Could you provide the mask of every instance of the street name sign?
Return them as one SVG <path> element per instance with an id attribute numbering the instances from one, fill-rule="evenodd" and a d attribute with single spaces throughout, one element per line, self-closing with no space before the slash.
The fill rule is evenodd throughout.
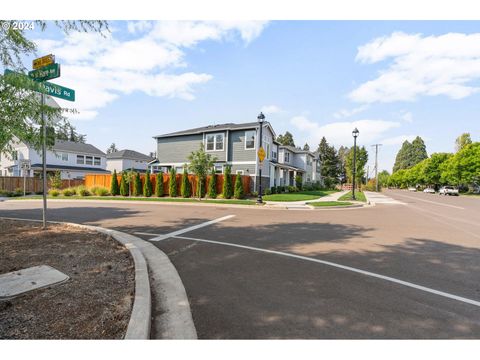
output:
<path id="1" fill-rule="evenodd" d="M 58 64 L 50 64 L 39 69 L 30 71 L 28 74 L 29 77 L 36 81 L 44 81 L 60 77 L 60 65 Z"/>
<path id="2" fill-rule="evenodd" d="M 31 78 L 24 74 L 20 73 L 7 69 L 5 69 L 4 74 L 5 76 L 12 75 L 16 76 L 20 76 L 29 80 L 30 80 L 29 88 L 36 91 L 44 93 L 48 95 L 63 99 L 69 101 L 75 101 L 75 90 L 71 89 L 52 83 L 48 82 L 33 82 Z"/>
<path id="3" fill-rule="evenodd" d="M 262 148 L 264 147 L 260 147 L 258 151 L 258 157 L 260 162 L 264 162 L 263 161 L 265 158 L 266 154 L 264 149 Z"/>
<path id="4" fill-rule="evenodd" d="M 49 55 L 44 56 L 33 60 L 32 65 L 33 69 L 39 69 L 45 66 L 50 65 L 55 63 L 55 57 L 53 54 L 49 54 Z"/>

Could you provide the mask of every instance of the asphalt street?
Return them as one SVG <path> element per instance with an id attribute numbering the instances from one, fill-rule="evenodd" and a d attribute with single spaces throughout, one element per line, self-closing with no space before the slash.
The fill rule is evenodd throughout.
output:
<path id="1" fill-rule="evenodd" d="M 49 216 L 51 220 L 76 222 L 112 228 L 134 234 L 153 243 L 167 254 L 177 269 L 186 288 L 199 338 L 232 339 L 313 338 L 317 339 L 404 338 L 480 338 L 480 198 L 452 197 L 402 191 L 385 191 L 386 201 L 373 207 L 338 210 L 271 210 L 247 207 L 200 206 L 98 201 L 49 201 Z M 41 201 L 6 201 L 0 203 L 0 216 L 41 219 Z"/>

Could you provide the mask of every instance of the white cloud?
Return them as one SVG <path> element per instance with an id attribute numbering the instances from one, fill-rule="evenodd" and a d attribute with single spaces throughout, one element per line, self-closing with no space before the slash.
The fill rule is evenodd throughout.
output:
<path id="1" fill-rule="evenodd" d="M 76 100 L 74 104 L 59 100 L 63 107 L 75 107 L 81 114 L 71 116 L 72 119 L 92 119 L 97 116 L 99 109 L 108 105 L 120 96 L 134 92 L 141 92 L 154 97 L 173 97 L 189 100 L 194 100 L 196 86 L 206 83 L 214 77 L 210 74 L 187 71 L 184 48 L 192 47 L 205 40 L 228 41 L 238 35 L 246 45 L 259 35 L 267 22 L 127 22 L 128 33 L 135 35 L 135 39 L 121 40 L 117 36 L 118 30 L 105 34 L 73 32 L 61 40 L 41 39 L 35 40 L 38 45 L 39 52 L 54 53 L 58 62 L 62 64 L 62 77 L 54 82 L 76 90 Z"/>
<path id="2" fill-rule="evenodd" d="M 352 132 L 354 128 L 358 129 L 360 133 L 358 139 L 358 143 L 367 144 L 381 137 L 384 133 L 393 128 L 398 128 L 401 124 L 396 122 L 381 120 L 373 120 L 367 119 L 349 122 L 335 122 L 322 125 L 303 116 L 297 116 L 290 120 L 291 124 L 304 133 L 309 143 L 318 143 L 324 135 L 328 142 L 337 146 L 342 145 L 351 145 L 353 141 Z"/>
<path id="3" fill-rule="evenodd" d="M 401 119 L 408 123 L 412 123 L 413 121 L 413 117 L 411 112 L 403 112 L 400 117 L 401 117 Z"/>
<path id="4" fill-rule="evenodd" d="M 357 107 L 350 110 L 346 109 L 342 109 L 334 113 L 333 116 L 338 119 L 345 118 L 349 117 L 362 112 L 368 109 L 370 107 L 367 105 L 364 105 Z"/>
<path id="5" fill-rule="evenodd" d="M 413 141 L 416 137 L 418 135 L 400 135 L 398 136 L 392 137 L 384 139 L 380 142 L 384 145 L 398 145 L 402 144 L 405 140 L 408 140 L 409 142 Z"/>
<path id="6" fill-rule="evenodd" d="M 399 31 L 388 36 L 378 38 L 358 48 L 356 60 L 362 63 L 369 64 L 392 60 L 388 67 L 382 70 L 377 78 L 363 83 L 349 94 L 351 100 L 364 103 L 401 101 L 414 101 L 420 96 L 429 96 L 444 95 L 454 99 L 464 98 L 478 92 L 480 88 L 473 86 L 472 82 L 480 79 L 480 34 L 447 33 L 443 35 L 426 37 L 420 34 L 406 34 Z"/>
<path id="7" fill-rule="evenodd" d="M 284 112 L 281 108 L 275 105 L 266 105 L 261 108 L 261 113 L 262 111 L 265 115 L 269 115 L 276 114 Z"/>

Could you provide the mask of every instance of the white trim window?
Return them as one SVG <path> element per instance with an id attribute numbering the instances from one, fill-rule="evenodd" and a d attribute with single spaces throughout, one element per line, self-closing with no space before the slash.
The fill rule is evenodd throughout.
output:
<path id="1" fill-rule="evenodd" d="M 86 156 L 85 159 L 85 164 L 88 165 L 93 165 L 93 157 L 91 156 Z"/>
<path id="2" fill-rule="evenodd" d="M 67 162 L 68 162 L 69 159 L 68 154 L 69 153 L 61 153 L 60 156 L 62 161 Z"/>
<path id="3" fill-rule="evenodd" d="M 256 137 L 256 130 L 247 130 L 249 131 L 245 131 L 245 150 L 250 150 L 255 149 Z"/>
<path id="4" fill-rule="evenodd" d="M 206 134 L 205 139 L 206 145 L 205 147 L 206 151 L 223 151 L 224 149 L 224 133 L 217 133 L 215 134 Z"/>
<path id="5" fill-rule="evenodd" d="M 286 162 L 290 162 L 290 154 L 289 152 L 285 152 L 284 155 L 284 161 Z"/>
<path id="6" fill-rule="evenodd" d="M 76 162 L 76 164 L 80 164 L 81 165 L 85 164 L 85 157 L 82 155 L 77 155 Z"/>
<path id="7" fill-rule="evenodd" d="M 214 166 L 215 170 L 215 173 L 218 174 L 223 174 L 223 167 L 224 169 L 223 165 L 216 165 Z"/>
<path id="8" fill-rule="evenodd" d="M 99 157 L 94 157 L 94 165 L 96 166 L 100 166 L 101 164 L 101 158 Z"/>

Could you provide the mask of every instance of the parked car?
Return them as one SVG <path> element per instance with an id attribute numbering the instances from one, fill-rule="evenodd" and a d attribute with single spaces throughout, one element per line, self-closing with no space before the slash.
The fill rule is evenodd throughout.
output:
<path id="1" fill-rule="evenodd" d="M 415 192 L 418 190 L 414 187 L 408 187 L 408 191 L 411 191 Z"/>
<path id="2" fill-rule="evenodd" d="M 457 189 L 452 186 L 443 186 L 439 191 L 439 195 L 451 195 L 458 196 L 459 194 L 459 193 L 458 189 Z"/>
<path id="3" fill-rule="evenodd" d="M 422 191 L 425 193 L 433 193 L 434 195 L 435 191 L 433 188 L 426 188 Z"/>

